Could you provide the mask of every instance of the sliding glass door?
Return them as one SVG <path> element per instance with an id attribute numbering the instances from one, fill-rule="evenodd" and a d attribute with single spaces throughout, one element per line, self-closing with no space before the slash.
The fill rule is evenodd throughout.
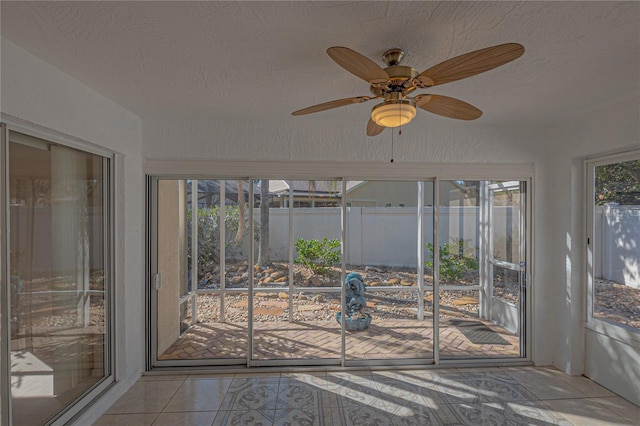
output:
<path id="1" fill-rule="evenodd" d="M 341 204 L 342 180 L 273 180 L 261 179 L 257 184 L 260 196 L 254 207 L 255 212 L 254 231 L 256 257 L 254 264 L 252 327 L 252 365 L 335 364 L 339 362 L 341 351 L 341 329 L 335 317 L 336 312 L 340 310 L 340 302 L 342 273 L 340 261 L 341 245 Z"/>
<path id="2" fill-rule="evenodd" d="M 110 211 L 110 160 L 103 156 L 82 151 L 21 133 L 10 131 L 8 141 L 8 248 L 8 280 L 2 279 L 3 293 L 9 295 L 9 334 L 10 376 L 12 421 L 14 425 L 40 425 L 58 416 L 112 374 L 110 347 L 111 326 Z"/>
<path id="3" fill-rule="evenodd" d="M 349 295 L 344 299 L 347 309 L 353 312 L 347 312 L 345 347 L 346 360 L 356 364 L 365 361 L 376 363 L 431 363 L 434 357 L 433 348 L 433 316 L 429 306 L 433 292 L 425 290 L 433 283 L 424 273 L 424 245 L 432 241 L 433 207 L 433 182 L 368 180 L 370 181 L 347 181 L 347 245 L 346 274 L 357 274 L 355 283 L 361 282 L 364 286 L 362 294 L 354 298 Z M 360 318 L 366 318 L 367 326 L 359 330 Z M 360 301 L 363 305 L 361 310 L 352 309 Z"/>
<path id="4" fill-rule="evenodd" d="M 151 220 L 151 276 L 152 366 L 218 365 L 272 366 L 277 365 L 380 365 L 429 364 L 450 360 L 523 358 L 526 317 L 526 181 L 279 179 L 248 178 L 200 179 L 149 178 L 152 197 Z"/>
<path id="5" fill-rule="evenodd" d="M 525 181 L 482 181 L 444 180 L 439 182 L 438 248 L 439 272 L 438 276 L 439 344 L 439 355 L 441 359 L 505 358 L 525 357 L 524 347 L 526 303 L 525 294 L 526 280 Z M 430 246 L 429 258 L 434 260 L 435 250 Z"/>
<path id="6" fill-rule="evenodd" d="M 489 223 L 489 245 L 487 267 L 487 276 L 484 287 L 490 321 L 506 331 L 502 338 L 513 345 L 496 345 L 490 356 L 515 357 L 523 357 L 526 337 L 527 283 L 526 219 L 526 182 L 518 181 L 492 181 L 487 183 Z"/>
<path id="7" fill-rule="evenodd" d="M 151 235 L 154 241 L 151 248 L 151 292 L 154 364 L 159 365 L 170 365 L 178 362 L 230 364 L 246 363 L 249 349 L 249 299 L 251 251 L 253 243 L 250 237 L 254 191 L 248 179 L 218 180 L 157 179 L 152 181 L 150 188 L 154 200 Z"/>

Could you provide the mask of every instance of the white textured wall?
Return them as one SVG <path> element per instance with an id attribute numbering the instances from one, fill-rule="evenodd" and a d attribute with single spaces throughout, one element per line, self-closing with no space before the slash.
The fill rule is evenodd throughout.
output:
<path id="1" fill-rule="evenodd" d="M 116 224 L 118 255 L 116 260 L 117 288 L 117 298 L 116 302 L 119 331 L 117 346 L 117 366 L 119 376 L 122 380 L 103 398 L 102 402 L 89 411 L 87 418 L 91 419 L 92 413 L 98 413 L 111 403 L 137 379 L 144 367 L 144 330 L 143 217 L 144 183 L 141 162 L 141 123 L 138 117 L 5 39 L 1 39 L 1 86 L 0 109 L 2 113 L 71 136 L 82 139 L 120 154 L 117 160 Z"/>
<path id="2" fill-rule="evenodd" d="M 288 116 L 282 117 L 282 121 L 265 123 L 250 117 L 245 121 L 237 122 L 218 120 L 214 116 L 199 120 L 192 117 L 173 117 L 145 119 L 143 123 L 144 143 L 143 156 L 150 159 L 180 159 L 184 158 L 226 160 L 284 160 L 313 161 L 325 160 L 344 161 L 388 161 L 391 154 L 391 131 L 385 130 L 381 135 L 372 138 L 365 135 L 365 126 L 368 118 L 366 110 L 364 115 L 357 117 L 357 121 L 351 120 L 353 114 L 346 114 L 332 120 L 320 119 L 314 121 L 314 116 L 294 117 Z M 502 128 L 483 125 L 481 119 L 477 122 L 467 122 L 438 117 L 424 113 L 402 129 L 403 134 L 394 136 L 395 161 L 430 162 L 471 162 L 484 163 L 507 162 L 532 162 L 539 145 L 535 128 Z"/>
<path id="3" fill-rule="evenodd" d="M 582 373 L 584 369 L 584 331 L 586 291 L 585 256 L 586 251 L 585 220 L 585 187 L 584 164 L 585 158 L 632 148 L 640 148 L 640 100 L 637 93 L 632 93 L 628 98 L 603 110 L 557 126 L 549 130 L 544 154 L 538 170 L 536 198 L 538 216 L 536 220 L 536 254 L 544 256 L 536 259 L 537 269 L 536 282 L 548 283 L 544 286 L 545 296 L 537 307 L 538 314 L 545 317 L 535 324 L 546 326 L 537 333 L 539 340 L 545 338 L 546 330 L 557 330 L 553 337 L 553 364 L 570 373 Z M 640 378 L 640 363 L 632 368 Z"/>

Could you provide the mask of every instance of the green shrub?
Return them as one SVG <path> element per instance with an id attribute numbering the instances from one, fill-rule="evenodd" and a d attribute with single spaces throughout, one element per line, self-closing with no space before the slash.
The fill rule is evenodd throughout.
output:
<path id="1" fill-rule="evenodd" d="M 298 238 L 295 244 L 298 253 L 298 257 L 296 263 L 301 264 L 309 268 L 316 274 L 326 274 L 329 270 L 330 266 L 341 261 L 341 251 L 336 249 L 340 247 L 340 241 L 335 239 L 329 240 L 325 238 L 321 241 L 316 239 L 306 240 Z"/>
<path id="2" fill-rule="evenodd" d="M 474 254 L 464 254 L 469 251 L 466 240 L 458 239 L 459 240 L 451 239 L 453 240 L 440 246 L 439 254 L 440 264 L 440 279 L 446 282 L 452 283 L 460 280 L 466 273 L 477 270 L 479 266 L 478 262 Z M 427 243 L 426 246 L 430 253 L 430 260 L 426 261 L 426 266 L 433 271 L 434 247 L 432 243 Z"/>
<path id="3" fill-rule="evenodd" d="M 200 207 L 197 214 L 198 230 L 198 265 L 199 279 L 207 273 L 213 271 L 220 262 L 219 256 L 220 244 L 220 210 L 218 206 L 213 207 Z M 240 217 L 238 206 L 226 206 L 225 211 L 225 251 L 227 259 L 242 259 L 248 257 L 242 247 L 236 242 L 236 238 L 239 227 Z M 191 268 L 192 257 L 191 252 L 191 234 L 192 210 L 187 210 L 187 225 L 188 267 Z M 245 236 L 249 231 L 248 221 L 248 214 L 245 213 L 246 228 Z M 257 221 L 254 228 L 256 236 L 260 230 Z"/>

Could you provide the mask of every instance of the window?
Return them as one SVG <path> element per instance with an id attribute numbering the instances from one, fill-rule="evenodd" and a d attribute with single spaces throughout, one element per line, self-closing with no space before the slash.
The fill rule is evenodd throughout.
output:
<path id="1" fill-rule="evenodd" d="M 9 242 L 8 282 L 3 279 L 2 284 L 10 287 L 2 292 L 9 295 L 9 354 L 2 353 L 3 358 L 10 354 L 10 393 L 13 425 L 39 425 L 54 420 L 111 377 L 111 337 L 110 206 L 110 158 L 72 148 L 17 132 L 8 131 L 8 184 Z"/>
<path id="2" fill-rule="evenodd" d="M 590 268 L 592 274 L 590 311 L 592 320 L 594 319 L 640 331 L 640 159 L 631 159 L 632 155 L 622 158 L 594 163 L 591 169 L 593 186 L 590 197 L 592 216 L 591 222 L 592 232 Z"/>

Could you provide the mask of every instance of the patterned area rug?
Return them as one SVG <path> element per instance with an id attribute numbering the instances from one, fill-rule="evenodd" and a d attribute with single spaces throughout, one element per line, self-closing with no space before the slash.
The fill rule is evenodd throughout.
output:
<path id="1" fill-rule="evenodd" d="M 451 323 L 468 339 L 475 344 L 511 345 L 510 343 L 482 322 L 466 320 L 452 320 Z"/>

